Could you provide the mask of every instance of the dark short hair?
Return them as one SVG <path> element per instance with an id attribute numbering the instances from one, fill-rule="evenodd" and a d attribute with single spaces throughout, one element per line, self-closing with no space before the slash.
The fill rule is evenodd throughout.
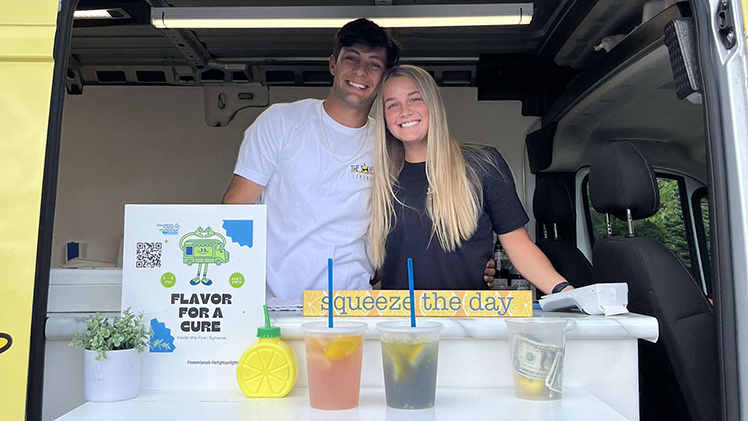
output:
<path id="1" fill-rule="evenodd" d="M 336 34 L 334 38 L 333 56 L 337 59 L 339 54 L 343 47 L 351 47 L 355 45 L 362 45 L 372 49 L 383 48 L 386 50 L 386 67 L 389 69 L 395 66 L 399 61 L 401 52 L 401 47 L 397 41 L 391 36 L 388 30 L 365 18 L 359 18 L 344 25 Z"/>

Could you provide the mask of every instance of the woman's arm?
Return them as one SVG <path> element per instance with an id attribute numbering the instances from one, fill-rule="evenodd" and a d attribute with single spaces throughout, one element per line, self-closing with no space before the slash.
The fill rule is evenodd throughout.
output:
<path id="1" fill-rule="evenodd" d="M 508 233 L 499 235 L 498 237 L 501 244 L 507 255 L 514 266 L 522 276 L 545 294 L 550 294 L 555 286 L 560 283 L 566 281 L 554 268 L 542 251 L 533 243 L 524 227 L 522 227 Z M 573 288 L 571 285 L 563 289 L 565 291 Z"/>

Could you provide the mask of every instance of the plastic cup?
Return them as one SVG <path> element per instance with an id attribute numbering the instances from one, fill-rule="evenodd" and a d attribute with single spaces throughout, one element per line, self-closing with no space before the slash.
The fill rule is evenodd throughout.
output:
<path id="1" fill-rule="evenodd" d="M 442 324 L 437 322 L 419 321 L 417 327 L 411 327 L 409 321 L 378 322 L 377 327 L 380 334 L 383 359 L 386 401 L 387 406 L 398 409 L 422 409 L 434 407 L 438 359 L 438 349 L 440 332 L 443 328 Z"/>
<path id="2" fill-rule="evenodd" d="M 505 319 L 509 335 L 510 359 L 513 369 L 515 396 L 522 399 L 541 401 L 547 401 L 560 399 L 562 395 L 563 373 L 567 320 L 534 318 Z"/>
<path id="3" fill-rule="evenodd" d="M 360 387 L 363 347 L 363 336 L 368 327 L 366 323 L 356 322 L 336 321 L 333 328 L 328 328 L 328 321 L 306 323 L 301 326 L 305 336 L 305 342 L 310 404 L 312 408 L 327 410 L 339 410 L 355 408 L 359 403 Z"/>

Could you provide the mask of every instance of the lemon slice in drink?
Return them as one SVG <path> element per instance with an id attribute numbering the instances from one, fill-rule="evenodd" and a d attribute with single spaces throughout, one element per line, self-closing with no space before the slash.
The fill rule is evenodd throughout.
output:
<path id="1" fill-rule="evenodd" d="M 415 362 L 425 347 L 425 342 L 414 344 L 396 343 L 388 344 L 385 348 L 393 362 L 396 380 L 400 381 L 404 379 L 412 373 L 416 366 Z"/>
<path id="2" fill-rule="evenodd" d="M 515 373 L 516 378 L 518 387 L 524 391 L 529 394 L 538 395 L 545 391 L 546 388 L 544 380 L 531 379 L 522 375 Z"/>
<path id="3" fill-rule="evenodd" d="M 362 343 L 362 336 L 344 336 L 334 339 L 329 343 L 322 346 L 325 357 L 329 360 L 340 360 L 354 355 Z"/>

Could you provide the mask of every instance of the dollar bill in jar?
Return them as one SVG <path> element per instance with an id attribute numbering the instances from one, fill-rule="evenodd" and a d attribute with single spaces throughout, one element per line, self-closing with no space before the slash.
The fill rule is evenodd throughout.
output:
<path id="1" fill-rule="evenodd" d="M 542 400 L 558 398 L 554 395 L 561 393 L 563 358 L 563 349 L 557 346 L 537 341 L 526 336 L 515 335 L 512 345 L 513 367 L 518 396 L 528 399 Z"/>

